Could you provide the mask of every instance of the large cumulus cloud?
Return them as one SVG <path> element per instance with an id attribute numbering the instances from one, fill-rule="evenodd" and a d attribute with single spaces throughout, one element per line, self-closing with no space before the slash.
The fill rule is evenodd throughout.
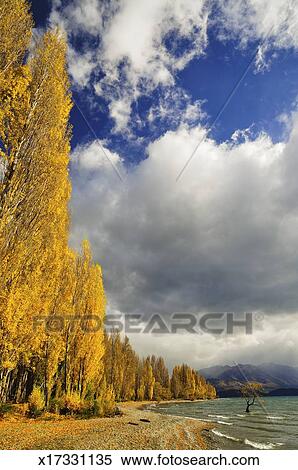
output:
<path id="1" fill-rule="evenodd" d="M 110 309 L 128 313 L 138 312 L 148 316 L 156 312 L 167 315 L 176 312 L 234 311 L 239 312 L 252 311 L 275 315 L 284 326 L 284 314 L 296 321 L 298 298 L 298 251 L 297 172 L 298 118 L 293 116 L 292 130 L 287 143 L 273 143 L 268 135 L 262 134 L 253 139 L 246 133 L 236 133 L 233 140 L 219 145 L 209 138 L 201 144 L 196 155 L 180 180 L 176 183 L 176 177 L 195 146 L 205 133 L 205 128 L 181 126 L 175 131 L 169 132 L 148 146 L 148 157 L 132 170 L 126 172 L 120 157 L 110 152 L 108 156 L 124 175 L 124 181 L 120 182 L 112 166 L 95 142 L 76 148 L 72 158 L 72 170 L 74 189 L 72 204 L 73 217 L 72 240 L 76 245 L 85 235 L 91 240 L 96 259 L 102 264 Z"/>

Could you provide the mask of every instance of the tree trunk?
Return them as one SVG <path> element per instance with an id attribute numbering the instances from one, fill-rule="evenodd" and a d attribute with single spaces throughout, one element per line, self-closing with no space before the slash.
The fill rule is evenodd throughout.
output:
<path id="1" fill-rule="evenodd" d="M 247 405 L 246 409 L 246 413 L 249 413 L 250 411 L 250 407 L 254 405 L 255 403 L 255 396 L 252 401 L 253 402 L 249 402 L 249 400 L 246 400 Z"/>
<path id="2" fill-rule="evenodd" d="M 49 400 L 49 396 L 48 377 L 48 355 L 49 357 L 48 348 L 48 342 L 46 342 L 45 347 L 45 359 L 44 378 L 44 386 L 45 404 L 47 408 Z"/>
<path id="3" fill-rule="evenodd" d="M 69 335 L 70 327 L 68 326 L 66 334 L 65 346 L 64 365 L 64 378 L 63 389 L 65 394 L 67 393 L 68 389 L 67 377 L 68 373 L 68 361 L 69 343 Z"/>

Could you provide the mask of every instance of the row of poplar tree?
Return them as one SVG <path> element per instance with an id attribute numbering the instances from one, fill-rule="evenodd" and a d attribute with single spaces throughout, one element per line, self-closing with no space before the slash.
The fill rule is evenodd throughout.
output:
<path id="1" fill-rule="evenodd" d="M 117 401 L 137 400 L 152 400 L 187 399 L 191 400 L 198 399 L 210 399 L 216 397 L 216 389 L 210 384 L 192 368 L 185 364 L 174 366 L 171 376 L 162 357 L 149 356 L 145 359 L 141 359 L 132 348 L 127 337 L 122 340 L 119 333 L 114 333 L 105 337 L 105 350 L 104 361 L 105 379 L 107 384 L 113 386 L 115 397 Z"/>
<path id="2" fill-rule="evenodd" d="M 32 36 L 33 21 L 27 0 L 1 0 L 0 5 L 0 265 L 0 402 L 25 402 L 36 385 L 43 393 L 46 407 L 54 398 L 75 394 L 83 399 L 117 400 L 180 397 L 214 396 L 214 391 L 196 373 L 186 366 L 175 368 L 171 380 L 161 358 L 140 360 L 132 350 L 127 340 L 121 341 L 118 335 L 106 336 L 103 325 L 106 304 L 100 265 L 93 262 L 88 242 L 84 242 L 79 253 L 70 248 L 68 243 L 70 219 L 68 205 L 71 193 L 71 185 L 68 171 L 71 133 L 69 115 L 72 105 L 66 66 L 66 43 L 59 31 L 50 31 L 33 41 Z M 58 320 L 59 328 L 46 328 L 50 321 Z M 102 327 L 96 329 L 92 323 L 94 317 L 100 320 Z"/>

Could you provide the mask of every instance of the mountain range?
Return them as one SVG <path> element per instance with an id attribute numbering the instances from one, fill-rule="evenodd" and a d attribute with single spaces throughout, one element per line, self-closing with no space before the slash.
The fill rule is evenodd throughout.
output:
<path id="1" fill-rule="evenodd" d="M 231 366 L 227 365 L 219 365 L 199 370 L 199 373 L 203 376 L 216 387 L 219 396 L 237 396 L 240 394 L 239 390 L 242 385 L 247 382 L 257 382 L 263 384 L 264 393 L 270 395 L 298 395 L 298 367 L 284 365 L 272 363 L 264 363 L 259 365 L 245 364 L 240 364 Z"/>

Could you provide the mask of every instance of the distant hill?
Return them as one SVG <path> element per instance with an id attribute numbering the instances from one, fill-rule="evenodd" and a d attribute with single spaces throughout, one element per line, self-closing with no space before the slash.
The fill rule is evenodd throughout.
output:
<path id="1" fill-rule="evenodd" d="M 264 363 L 259 365 L 243 364 L 236 366 L 220 365 L 199 370 L 199 373 L 205 377 L 209 381 L 216 386 L 219 396 L 239 396 L 239 389 L 244 382 L 251 381 L 258 382 L 262 384 L 265 392 L 271 395 L 293 395 L 298 394 L 298 367 L 294 367 L 272 363 Z"/>

